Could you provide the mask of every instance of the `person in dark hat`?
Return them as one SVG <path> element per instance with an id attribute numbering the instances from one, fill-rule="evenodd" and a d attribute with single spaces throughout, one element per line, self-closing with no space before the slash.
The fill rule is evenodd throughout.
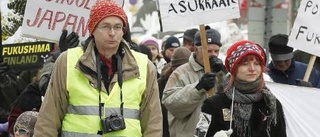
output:
<path id="1" fill-rule="evenodd" d="M 180 42 L 178 38 L 174 36 L 167 36 L 169 37 L 164 39 L 166 40 L 163 41 L 162 47 L 163 45 L 162 49 L 164 50 L 161 51 L 163 58 L 166 62 L 166 64 L 162 67 L 160 75 L 161 73 L 165 73 L 170 70 L 171 66 L 171 65 L 170 61 L 171 63 L 173 53 L 176 48 L 180 47 Z"/>
<path id="2" fill-rule="evenodd" d="M 197 32 L 194 39 L 194 52 L 192 52 L 189 58 L 188 62 L 175 69 L 170 76 L 168 80 L 163 93 L 162 100 L 163 105 L 167 108 L 168 112 L 168 118 L 170 137 L 180 137 L 184 136 L 189 137 L 193 136 L 197 125 L 200 119 L 200 112 L 201 106 L 203 102 L 208 96 L 207 92 L 212 88 L 215 87 L 216 76 L 224 72 L 214 68 L 220 68 L 220 66 L 223 66 L 223 62 L 216 57 L 219 55 L 220 47 L 222 46 L 220 33 L 214 29 L 207 29 L 206 32 L 207 37 L 206 41 L 208 45 L 208 49 L 207 51 L 209 56 L 216 59 L 210 62 L 212 72 L 204 73 L 204 67 L 202 51 L 202 44 L 200 40 L 200 32 Z"/>
<path id="3" fill-rule="evenodd" d="M 267 66 L 269 70 L 268 73 L 274 82 L 292 85 L 295 85 L 311 87 L 316 87 L 320 88 L 320 74 L 318 70 L 312 69 L 309 80 L 307 81 L 303 81 L 304 75 L 306 71 L 308 65 L 297 61 L 295 61 L 294 57 L 293 48 L 287 45 L 288 41 L 288 35 L 284 34 L 276 34 L 270 38 L 268 45 L 269 50 L 272 61 Z"/>
<path id="4" fill-rule="evenodd" d="M 266 58 L 264 50 L 258 45 L 253 42 L 246 40 L 241 40 L 231 45 L 227 51 L 225 62 L 225 66 L 230 75 L 225 76 L 221 85 L 216 85 L 219 87 L 215 95 L 210 97 L 205 100 L 201 108 L 202 112 L 212 115 L 210 125 L 205 137 L 230 137 L 230 135 L 233 137 L 286 137 L 286 126 L 285 119 L 281 103 L 271 92 L 265 84 L 263 73 L 265 69 L 265 62 Z"/>
<path id="5" fill-rule="evenodd" d="M 191 51 L 193 52 L 193 45 L 194 35 L 197 33 L 198 29 L 194 28 L 193 29 L 189 29 L 185 31 L 182 38 L 183 38 L 182 46 L 187 48 Z"/>
<path id="6" fill-rule="evenodd" d="M 165 41 L 164 46 L 164 50 L 162 52 L 164 58 L 167 63 L 171 62 L 171 60 L 173 53 L 175 49 L 181 46 L 180 42 L 178 38 L 174 36 L 172 36 L 168 37 Z"/>

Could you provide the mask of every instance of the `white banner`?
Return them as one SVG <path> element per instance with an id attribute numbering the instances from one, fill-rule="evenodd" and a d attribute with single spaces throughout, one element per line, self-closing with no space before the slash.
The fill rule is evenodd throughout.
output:
<path id="1" fill-rule="evenodd" d="M 320 57 L 320 27 L 317 25 L 320 24 L 320 4 L 319 6 L 320 2 L 319 0 L 302 0 L 299 8 L 298 13 L 291 32 L 289 38 L 288 46 L 301 50 L 306 52 Z"/>
<path id="2" fill-rule="evenodd" d="M 234 18 L 238 18 L 240 17 L 238 0 L 158 0 L 159 2 L 161 23 L 164 31 L 174 30 L 187 28 L 187 27 L 216 22 Z"/>
<path id="3" fill-rule="evenodd" d="M 266 82 L 267 86 L 278 99 L 282 104 L 285 116 L 287 136 L 290 137 L 315 137 L 319 136 L 320 126 L 319 127 L 320 115 L 320 89 L 316 88 L 301 87 L 276 83 Z"/>
<path id="4" fill-rule="evenodd" d="M 80 41 L 85 40 L 89 36 L 89 32 L 87 28 L 88 18 L 89 20 L 90 9 L 97 0 L 28 0 L 27 3 L 23 22 L 22 27 L 22 35 L 33 38 L 54 41 L 58 41 L 62 31 L 66 29 L 69 33 L 73 31 L 77 33 L 79 36 Z M 119 5 L 123 5 L 123 0 L 115 0 Z"/>

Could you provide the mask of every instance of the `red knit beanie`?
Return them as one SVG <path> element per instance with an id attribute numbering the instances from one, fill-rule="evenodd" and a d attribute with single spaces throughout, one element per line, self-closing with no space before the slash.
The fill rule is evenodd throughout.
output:
<path id="1" fill-rule="evenodd" d="M 266 55 L 264 51 L 260 46 L 255 43 L 251 41 L 246 40 L 242 40 L 233 44 L 227 51 L 227 55 L 225 61 L 225 66 L 230 73 L 233 74 L 238 63 L 245 57 L 250 54 L 251 55 L 255 55 L 259 58 L 261 62 L 259 63 L 266 63 L 265 60 Z"/>
<path id="2" fill-rule="evenodd" d="M 115 16 L 120 18 L 123 22 L 123 27 L 125 30 L 127 23 L 127 17 L 123 9 L 116 3 L 112 0 L 98 0 L 92 7 L 90 13 L 90 17 L 88 23 L 88 29 L 91 36 L 97 24 L 103 19 L 110 16 Z"/>

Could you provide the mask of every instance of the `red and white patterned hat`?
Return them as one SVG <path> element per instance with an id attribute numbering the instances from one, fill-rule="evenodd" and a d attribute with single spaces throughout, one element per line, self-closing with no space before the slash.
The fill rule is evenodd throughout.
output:
<path id="1" fill-rule="evenodd" d="M 125 30 L 127 23 L 127 17 L 123 9 L 117 3 L 112 0 L 98 0 L 92 7 L 90 13 L 90 17 L 88 23 L 88 29 L 91 36 L 97 24 L 103 19 L 110 16 L 116 16 L 120 18 L 123 22 L 124 27 L 123 27 Z"/>
<path id="2" fill-rule="evenodd" d="M 255 55 L 259 58 L 261 62 L 259 63 L 264 63 L 264 66 L 266 62 L 265 61 L 266 55 L 264 50 L 257 44 L 251 41 L 246 40 L 242 40 L 233 44 L 227 51 L 227 55 L 225 61 L 225 66 L 230 73 L 233 74 L 235 70 L 235 66 L 245 57 L 250 54 L 251 55 Z"/>

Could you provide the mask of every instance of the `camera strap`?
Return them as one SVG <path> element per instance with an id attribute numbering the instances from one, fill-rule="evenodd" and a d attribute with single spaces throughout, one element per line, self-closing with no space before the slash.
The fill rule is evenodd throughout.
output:
<path id="1" fill-rule="evenodd" d="M 104 103 L 101 103 L 101 78 L 102 80 L 101 70 L 100 57 L 99 52 L 98 52 L 96 47 L 94 45 L 94 49 L 96 56 L 96 63 L 97 79 L 97 87 L 99 91 L 99 115 L 101 120 L 102 114 L 101 109 L 104 105 Z"/>
<path id="2" fill-rule="evenodd" d="M 120 111 L 122 117 L 123 115 L 123 103 L 124 105 L 123 99 L 122 88 L 123 80 L 122 75 L 123 77 L 122 72 L 122 60 L 119 54 L 117 52 L 116 57 L 117 61 L 118 77 L 118 84 L 120 88 L 120 100 L 121 102 L 120 107 Z"/>
<path id="3" fill-rule="evenodd" d="M 96 55 L 96 63 L 97 79 L 97 87 L 99 91 L 98 90 L 99 94 L 99 115 L 101 121 L 102 119 L 102 108 L 104 107 L 104 103 L 101 102 L 101 77 L 102 79 L 101 71 L 100 56 L 98 51 L 97 50 L 96 46 L 94 46 L 94 50 Z M 97 134 L 102 135 L 103 133 L 100 129 L 97 133 Z"/>

